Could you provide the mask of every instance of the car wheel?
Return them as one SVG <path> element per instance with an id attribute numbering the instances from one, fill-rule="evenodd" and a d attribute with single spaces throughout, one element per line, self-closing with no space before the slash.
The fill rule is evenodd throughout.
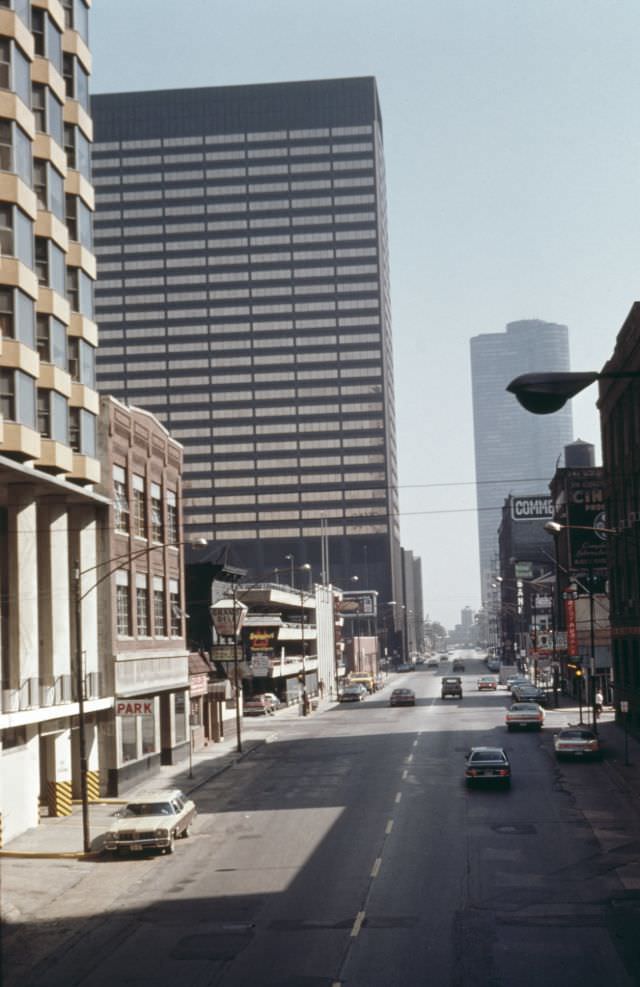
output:
<path id="1" fill-rule="evenodd" d="M 167 847 L 165 852 L 168 854 L 173 854 L 175 847 L 175 833 L 171 833 L 170 839 L 169 846 Z"/>
<path id="2" fill-rule="evenodd" d="M 507 724 L 507 728 L 508 732 L 512 732 L 513 731 L 513 727 L 511 724 Z"/>
<path id="3" fill-rule="evenodd" d="M 181 836 L 183 839 L 187 839 L 190 835 L 190 823 L 189 823 L 182 832 Z"/>

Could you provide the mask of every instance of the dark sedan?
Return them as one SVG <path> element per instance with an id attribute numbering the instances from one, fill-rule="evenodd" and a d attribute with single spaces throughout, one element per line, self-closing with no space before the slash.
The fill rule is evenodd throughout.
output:
<path id="1" fill-rule="evenodd" d="M 390 706 L 415 706 L 415 702 L 416 698 L 413 690 L 406 688 L 399 688 L 392 691 L 390 698 Z"/>
<path id="2" fill-rule="evenodd" d="M 485 783 L 498 783 L 506 786 L 510 786 L 511 776 L 511 768 L 507 753 L 501 748 L 473 747 L 466 756 L 465 771 L 465 777 L 468 785 L 478 782 Z"/>

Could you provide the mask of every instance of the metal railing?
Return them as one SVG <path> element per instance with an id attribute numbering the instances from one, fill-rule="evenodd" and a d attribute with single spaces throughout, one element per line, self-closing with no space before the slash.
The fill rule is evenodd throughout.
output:
<path id="1" fill-rule="evenodd" d="M 7 714 L 33 709 L 65 705 L 77 701 L 74 678 L 70 673 L 57 676 L 28 677 L 21 681 L 19 686 L 11 688 L 1 688 L 1 712 Z M 84 679 L 84 699 L 96 699 L 102 695 L 102 674 L 98 672 L 89 672 Z"/>

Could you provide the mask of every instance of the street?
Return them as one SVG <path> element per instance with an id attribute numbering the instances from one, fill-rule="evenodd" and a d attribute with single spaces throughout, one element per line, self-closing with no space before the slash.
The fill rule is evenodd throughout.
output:
<path id="1" fill-rule="evenodd" d="M 363 703 L 345 704 L 308 718 L 270 719 L 264 730 L 277 736 L 194 794 L 199 813 L 190 838 L 179 842 L 173 855 L 83 862 L 83 877 L 54 906 L 5 940 L 4 987 L 136 984 L 237 987 L 252 984 L 267 987 L 387 987 L 429 984 L 459 987 L 498 987 L 539 985 L 631 987 L 640 977 L 636 939 L 640 907 L 638 811 L 612 780 L 605 763 L 555 763 L 551 740 L 552 729 L 567 722 L 550 709 L 543 733 L 507 733 L 504 722 L 507 692 L 477 692 L 475 682 L 487 670 L 475 653 L 467 653 L 463 700 L 440 700 L 440 678 L 451 666 L 393 676 L 393 681 Z M 504 746 L 514 771 L 511 791 L 467 789 L 464 783 L 464 755 L 471 745 Z M 402 685 L 417 691 L 415 708 L 388 708 L 391 687 Z"/>

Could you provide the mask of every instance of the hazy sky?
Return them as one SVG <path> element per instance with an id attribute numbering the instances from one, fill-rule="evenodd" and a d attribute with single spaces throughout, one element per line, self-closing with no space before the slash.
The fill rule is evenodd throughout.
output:
<path id="1" fill-rule="evenodd" d="M 599 369 L 612 352 L 617 332 L 637 297 L 640 272 L 640 61 L 637 54 L 640 19 L 640 0 L 272 0 L 94 0 L 92 10 L 93 92 L 224 85 L 370 75 L 377 78 L 383 117 L 388 190 L 395 363 L 403 544 L 422 557 L 425 611 L 452 626 L 464 605 L 480 605 L 468 340 L 473 334 L 501 331 L 508 322 L 533 317 L 569 325 L 573 369 Z M 600 446 L 595 387 L 573 402 L 575 436 Z"/>

